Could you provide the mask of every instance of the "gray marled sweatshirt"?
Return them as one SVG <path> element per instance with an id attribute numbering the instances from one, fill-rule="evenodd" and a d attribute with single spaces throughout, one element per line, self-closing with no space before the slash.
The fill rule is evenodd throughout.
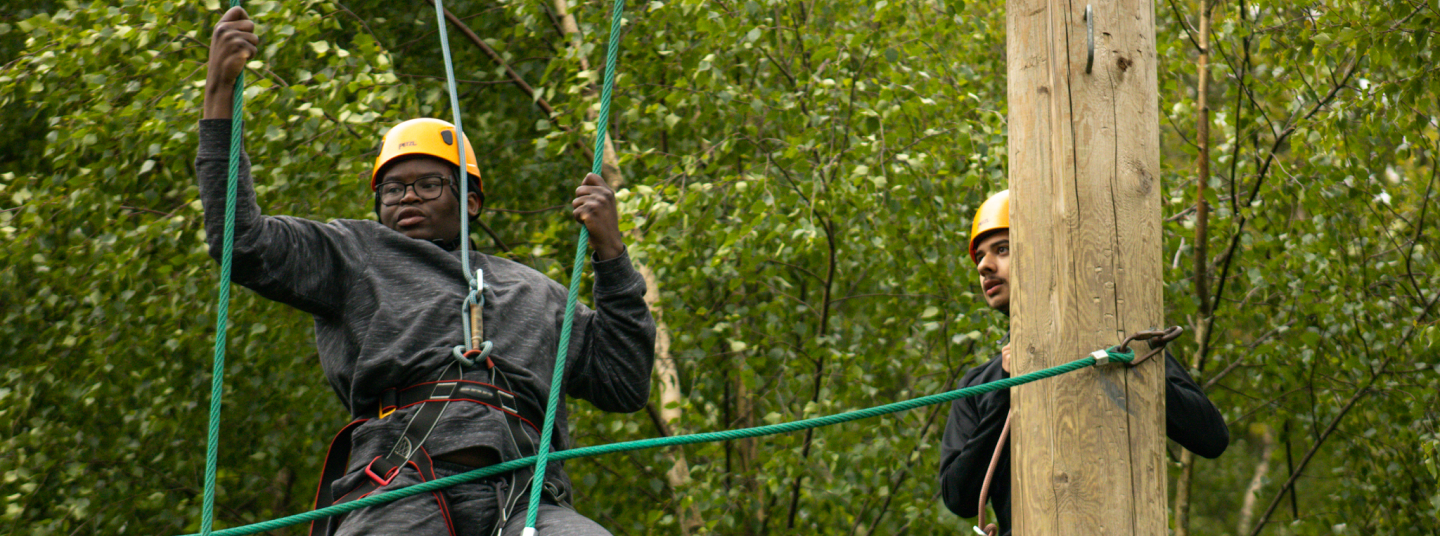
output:
<path id="1" fill-rule="evenodd" d="M 442 369 L 453 361 L 450 348 L 464 343 L 461 306 L 468 288 L 458 251 L 446 251 L 430 242 L 409 238 L 374 221 L 340 220 L 324 223 L 291 217 L 262 215 L 255 199 L 248 157 L 241 158 L 233 253 L 233 281 L 269 298 L 313 314 L 319 362 L 332 388 L 353 416 L 375 415 L 381 391 L 436 380 Z M 617 258 L 593 263 L 595 310 L 577 305 L 563 390 L 608 412 L 631 412 L 643 408 L 648 398 L 656 327 L 643 300 L 646 285 L 625 254 Z M 533 269 L 511 261 L 471 251 L 471 266 L 485 271 L 484 337 L 494 343 L 494 359 L 518 395 L 545 407 L 563 319 L 567 289 Z M 521 456 L 509 441 L 505 415 L 480 404 L 451 404 L 425 445 L 432 456 L 478 446 L 495 448 L 507 460 Z M 230 120 L 201 120 L 196 166 L 210 252 L 217 261 L 221 255 Z M 358 427 L 349 469 L 353 470 L 390 450 L 416 406 Z M 566 406 L 561 397 L 552 449 L 562 450 L 569 446 Z M 570 488 L 560 462 L 550 465 L 554 484 Z M 488 373 L 481 368 L 465 377 L 488 382 Z"/>

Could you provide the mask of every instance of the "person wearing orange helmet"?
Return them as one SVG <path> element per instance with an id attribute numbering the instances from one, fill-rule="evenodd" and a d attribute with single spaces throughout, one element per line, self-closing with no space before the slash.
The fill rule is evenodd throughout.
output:
<path id="1" fill-rule="evenodd" d="M 477 218 L 484 201 L 484 186 L 473 147 L 446 121 L 422 118 L 399 123 L 386 132 L 370 181 L 376 220 L 318 221 L 260 214 L 247 155 L 239 159 L 233 247 L 233 280 L 267 298 L 291 305 L 314 316 L 318 363 L 352 420 L 332 441 L 317 492 L 317 508 L 529 456 L 536 452 L 566 307 L 567 289 L 526 265 L 472 251 L 462 260 L 461 218 Z M 565 392 L 611 412 L 638 412 L 648 400 L 656 328 L 643 298 L 647 286 L 625 252 L 613 192 L 598 175 L 589 174 L 575 192 L 572 215 L 589 229 L 594 277 L 594 309 L 577 304 L 567 357 Z M 497 535 L 523 532 L 532 470 L 522 469 L 317 521 L 311 535 L 405 534 Z M 254 26 L 242 8 L 231 8 L 213 31 L 196 163 L 210 254 L 219 261 L 222 249 L 234 81 L 260 45 Z M 540 534 L 609 535 L 606 530 L 570 507 L 573 486 L 558 460 L 547 467 L 537 525 Z M 476 325 L 484 351 L 464 354 L 466 303 L 482 309 Z M 566 404 L 561 396 L 551 448 L 557 451 L 569 447 Z"/>
<path id="2" fill-rule="evenodd" d="M 989 501 L 994 510 L 998 532 L 1007 536 L 1011 531 L 1009 446 L 1000 444 L 1010 408 L 1008 388 L 952 402 L 942 443 L 939 477 L 942 499 L 949 510 L 961 517 L 976 517 L 985 506 L 979 503 L 986 473 L 999 445 L 999 456 L 990 486 Z M 1168 349 L 1165 353 L 1167 435 L 1188 450 L 1207 458 L 1217 458 L 1228 447 L 1229 435 L 1223 417 Z M 1010 239 L 1010 193 L 1006 190 L 991 196 L 981 205 L 972 223 L 968 252 L 976 265 L 984 299 L 988 306 L 1009 317 L 1013 276 L 1010 270 L 1012 243 Z M 1001 353 L 963 376 L 956 385 L 957 389 L 996 381 L 1010 376 L 1008 335 L 1000 341 Z"/>

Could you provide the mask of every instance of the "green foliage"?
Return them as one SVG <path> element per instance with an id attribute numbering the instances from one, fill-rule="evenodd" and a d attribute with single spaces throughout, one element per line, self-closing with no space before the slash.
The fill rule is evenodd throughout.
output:
<path id="1" fill-rule="evenodd" d="M 634 258 L 654 271 L 683 391 L 674 433 L 714 430 L 832 413 L 938 391 L 996 352 L 1005 319 L 984 308 L 964 246 L 970 215 L 986 195 L 1006 187 L 1004 9 L 955 1 L 816 2 L 671 0 L 629 5 L 611 126 L 626 187 L 619 192 Z M 1434 534 L 1440 510 L 1440 394 L 1436 204 L 1440 84 L 1431 42 L 1440 17 L 1431 3 L 1223 5 L 1216 10 L 1210 231 L 1216 311 L 1208 357 L 1196 371 L 1230 421 L 1235 444 L 1223 458 L 1197 467 L 1191 528 L 1200 535 L 1233 533 L 1267 433 L 1277 441 L 1257 495 L 1259 515 L 1319 438 L 1325 437 L 1299 479 L 1296 514 L 1286 498 L 1268 521 L 1269 534 Z M 206 253 L 192 165 L 209 33 L 222 5 L 131 0 L 108 4 L 68 1 L 0 16 L 0 235 L 0 534 L 175 533 L 197 530 L 217 271 Z M 936 500 L 937 451 L 946 407 L 815 432 L 684 448 L 690 480 L 672 487 L 673 452 L 645 452 L 570 463 L 582 510 L 619 535 L 697 533 L 944 534 L 969 529 Z M 246 135 L 263 211 L 319 219 L 371 217 L 365 175 L 387 126 L 412 116 L 450 117 L 430 4 L 286 0 L 249 3 L 264 43 L 247 74 Z M 486 179 L 485 247 L 563 279 L 576 230 L 563 207 L 589 163 L 577 146 L 590 146 L 609 2 L 570 2 L 581 29 L 578 48 L 562 33 L 550 2 L 447 3 L 537 92 L 529 96 L 510 84 L 506 72 L 458 32 L 451 33 L 466 123 Z M 346 418 L 318 371 L 308 317 L 238 289 L 232 310 L 216 527 L 252 522 L 307 509 L 325 443 Z M 1194 166 L 1195 51 L 1184 6 L 1157 5 L 1166 201 L 1167 306 L 1171 323 L 1198 324 L 1193 286 Z M 651 421 L 577 405 L 571 428 L 582 445 L 655 436 Z"/>

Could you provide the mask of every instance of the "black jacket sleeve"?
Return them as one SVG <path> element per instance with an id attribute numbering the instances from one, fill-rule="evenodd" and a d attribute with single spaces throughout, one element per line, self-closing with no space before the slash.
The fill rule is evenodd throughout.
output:
<path id="1" fill-rule="evenodd" d="M 242 150 L 238 164 L 236 205 L 232 251 L 233 281 L 253 290 L 267 298 L 287 304 L 314 315 L 335 315 L 340 313 L 346 289 L 346 267 L 362 265 L 367 255 L 362 238 L 343 226 L 283 216 L 273 217 L 263 215 L 257 203 L 248 157 Z M 200 121 L 196 168 L 209 253 L 218 263 L 222 259 L 230 141 L 232 121 L 227 119 L 208 119 Z"/>
<path id="2" fill-rule="evenodd" d="M 978 515 L 978 501 L 985 474 L 999 438 L 1010 407 L 1008 388 L 973 397 L 961 398 L 952 402 L 941 447 L 940 481 L 941 495 L 947 508 L 961 517 L 974 517 Z M 969 372 L 957 384 L 957 389 L 985 383 L 1008 377 L 1001 367 L 1001 360 L 998 355 L 988 363 Z M 1008 444 L 997 469 L 996 484 L 1003 477 L 1008 488 Z"/>
<path id="3" fill-rule="evenodd" d="M 1213 459 L 1221 455 L 1228 448 L 1229 439 L 1228 428 L 1221 414 L 1190 376 L 1185 368 L 1166 350 L 1165 355 L 1166 381 L 1166 435 L 1188 450 L 1203 457 Z"/>

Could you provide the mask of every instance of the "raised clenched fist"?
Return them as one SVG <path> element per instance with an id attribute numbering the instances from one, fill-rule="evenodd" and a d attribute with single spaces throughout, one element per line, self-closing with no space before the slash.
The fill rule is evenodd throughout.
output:
<path id="1" fill-rule="evenodd" d="M 231 114 L 231 103 L 235 81 L 242 72 L 247 62 L 258 53 L 259 37 L 254 33 L 255 25 L 249 18 L 245 10 L 237 6 L 229 9 L 214 28 L 209 53 L 204 113 L 206 118 L 229 118 Z"/>

